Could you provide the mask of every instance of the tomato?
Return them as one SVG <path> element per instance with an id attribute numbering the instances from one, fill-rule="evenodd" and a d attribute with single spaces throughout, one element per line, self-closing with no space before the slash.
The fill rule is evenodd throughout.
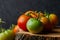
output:
<path id="1" fill-rule="evenodd" d="M 0 40 L 3 40 L 7 38 L 4 37 L 6 37 L 4 33 L 0 33 Z"/>
<path id="2" fill-rule="evenodd" d="M 48 23 L 44 25 L 44 30 L 42 31 L 48 32 L 53 31 L 51 30 L 55 27 L 50 23 Z"/>
<path id="3" fill-rule="evenodd" d="M 27 23 L 27 28 L 29 32 L 34 33 L 38 33 L 42 31 L 43 29 L 42 23 L 38 20 L 34 18 L 30 18 Z"/>
<path id="4" fill-rule="evenodd" d="M 41 17 L 40 21 L 41 21 L 44 27 L 44 30 L 42 31 L 51 31 L 53 27 L 48 18 L 44 17 Z"/>
<path id="5" fill-rule="evenodd" d="M 13 40 L 15 35 L 14 36 L 13 30 L 8 29 L 8 30 L 3 31 L 5 32 L 0 33 L 0 40 Z"/>
<path id="6" fill-rule="evenodd" d="M 20 15 L 17 21 L 17 25 L 22 29 L 25 31 L 27 31 L 26 24 L 30 17 L 30 16 L 25 15 L 21 15 L 21 17 Z"/>
<path id="7" fill-rule="evenodd" d="M 58 23 L 58 19 L 57 15 L 52 13 L 52 14 L 49 15 L 49 19 L 52 24 L 55 25 Z"/>
<path id="8" fill-rule="evenodd" d="M 18 25 L 16 25 L 13 30 L 14 34 L 18 32 L 19 30 L 19 29 Z"/>

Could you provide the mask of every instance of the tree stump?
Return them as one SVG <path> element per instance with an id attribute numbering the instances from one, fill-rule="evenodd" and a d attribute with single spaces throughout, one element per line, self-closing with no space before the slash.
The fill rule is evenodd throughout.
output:
<path id="1" fill-rule="evenodd" d="M 21 30 L 17 33 L 16 34 L 15 40 L 60 40 L 60 29 L 53 29 L 53 32 L 46 34 L 33 34 L 29 32 L 21 31 Z"/>

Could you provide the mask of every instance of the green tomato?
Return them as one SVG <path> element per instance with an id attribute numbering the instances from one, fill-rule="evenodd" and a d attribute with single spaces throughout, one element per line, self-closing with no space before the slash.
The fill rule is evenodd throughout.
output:
<path id="1" fill-rule="evenodd" d="M 12 40 L 14 36 L 14 35 L 12 30 L 9 30 L 5 31 L 5 33 L 7 40 Z"/>
<path id="2" fill-rule="evenodd" d="M 43 29 L 42 23 L 38 20 L 34 18 L 30 18 L 27 23 L 27 25 L 26 25 L 29 32 L 34 33 L 38 33 L 42 31 Z"/>
<path id="3" fill-rule="evenodd" d="M 13 40 L 14 36 L 13 31 L 11 30 L 7 30 L 4 32 L 0 33 L 0 40 Z"/>
<path id="4" fill-rule="evenodd" d="M 0 33 L 0 40 L 5 40 L 5 36 L 4 33 Z"/>
<path id="5" fill-rule="evenodd" d="M 3 33 L 7 36 L 5 37 L 9 37 L 11 34 L 11 30 L 8 30 Z"/>
<path id="6" fill-rule="evenodd" d="M 3 32 L 1 33 L 0 34 L 0 40 L 6 40 L 7 37 L 5 33 Z"/>

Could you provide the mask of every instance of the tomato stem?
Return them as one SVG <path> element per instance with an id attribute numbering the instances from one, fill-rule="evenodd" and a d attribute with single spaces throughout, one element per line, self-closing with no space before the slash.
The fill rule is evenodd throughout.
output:
<path id="1" fill-rule="evenodd" d="M 49 11 L 48 13 L 45 9 L 44 13 L 47 18 L 49 18 Z"/>

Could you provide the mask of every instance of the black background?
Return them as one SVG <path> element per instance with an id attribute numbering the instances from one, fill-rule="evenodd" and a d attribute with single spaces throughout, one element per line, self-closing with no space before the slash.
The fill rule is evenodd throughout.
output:
<path id="1" fill-rule="evenodd" d="M 59 19 L 60 20 L 60 1 L 58 0 L 53 0 L 55 1 L 51 0 L 0 0 L 0 18 L 3 18 L 1 19 L 7 23 L 2 25 L 2 26 L 6 28 L 10 27 L 11 24 L 17 24 L 17 19 L 19 16 L 20 15 L 24 12 L 28 10 L 39 10 L 37 11 L 43 10 L 41 11 L 47 10 L 49 12 L 54 12 L 57 16 L 58 14 Z M 59 22 L 58 27 L 60 23 L 60 21 Z"/>

